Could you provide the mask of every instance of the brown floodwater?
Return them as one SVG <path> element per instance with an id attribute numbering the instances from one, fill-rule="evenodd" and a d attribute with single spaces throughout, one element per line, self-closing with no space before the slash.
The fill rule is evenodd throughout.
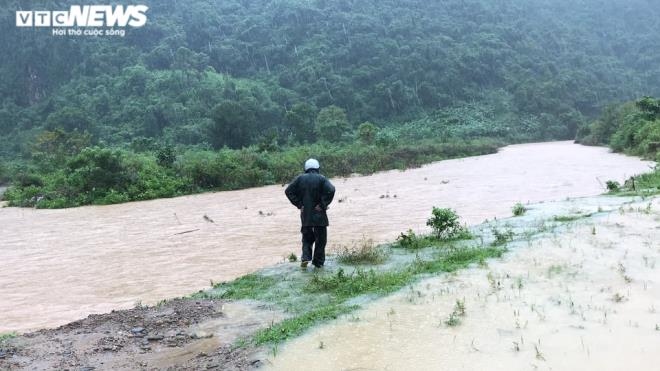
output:
<path id="1" fill-rule="evenodd" d="M 153 303 L 161 299 L 185 295 L 208 286 L 210 281 L 228 280 L 280 261 L 291 252 L 299 253 L 299 213 L 285 199 L 281 185 L 237 191 L 221 192 L 109 206 L 94 206 L 60 210 L 41 210 L 14 208 L 0 208 L 0 331 L 24 331 L 60 325 L 90 314 L 131 307 L 138 302 Z M 466 223 L 472 224 L 496 217 L 510 216 L 510 207 L 517 202 L 534 202 L 600 194 L 607 179 L 621 180 L 647 170 L 652 164 L 632 157 L 609 153 L 605 148 L 579 146 L 566 141 L 508 146 L 497 154 L 437 162 L 414 170 L 382 172 L 371 176 L 332 179 L 337 189 L 336 200 L 330 208 L 329 245 L 348 244 L 365 236 L 379 242 L 389 241 L 408 228 L 423 230 L 432 206 L 455 208 Z"/>

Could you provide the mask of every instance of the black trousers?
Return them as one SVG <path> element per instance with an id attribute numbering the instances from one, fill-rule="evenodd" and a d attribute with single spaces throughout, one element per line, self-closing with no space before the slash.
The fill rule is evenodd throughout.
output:
<path id="1" fill-rule="evenodd" d="M 301 228 L 302 238 L 302 261 L 312 261 L 312 264 L 316 266 L 323 266 L 325 261 L 325 248 L 327 240 L 327 227 L 323 226 L 313 226 L 303 227 Z M 312 247 L 314 244 L 313 255 L 312 252 Z"/>

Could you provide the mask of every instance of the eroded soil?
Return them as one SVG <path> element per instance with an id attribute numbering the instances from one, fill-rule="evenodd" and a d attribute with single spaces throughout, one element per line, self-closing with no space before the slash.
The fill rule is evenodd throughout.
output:
<path id="1" fill-rule="evenodd" d="M 16 370 L 20 369 L 41 370 L 157 370 L 204 369 L 241 370 L 260 366 L 260 361 L 253 356 L 249 347 L 238 347 L 231 346 L 239 337 L 252 332 L 275 320 L 283 318 L 280 314 L 254 304 L 238 303 L 228 303 L 217 300 L 174 299 L 153 307 L 138 307 L 89 317 L 54 329 L 37 331 L 0 343 L 0 369 Z"/>

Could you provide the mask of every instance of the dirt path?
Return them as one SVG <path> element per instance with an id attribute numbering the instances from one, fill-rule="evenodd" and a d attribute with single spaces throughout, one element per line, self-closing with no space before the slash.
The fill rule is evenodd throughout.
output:
<path id="1" fill-rule="evenodd" d="M 212 369 L 241 370 L 259 365 L 260 361 L 253 356 L 248 348 L 235 348 L 231 346 L 238 337 L 252 332 L 282 318 L 282 314 L 247 304 L 231 303 L 209 300 L 184 300 L 176 299 L 151 308 L 141 307 L 88 317 L 53 330 L 43 330 L 0 343 L 0 369 L 5 370 L 23 369 L 40 370 L 66 369 L 91 371 L 95 369 L 116 370 Z"/>
<path id="2" fill-rule="evenodd" d="M 282 260 L 290 252 L 299 253 L 299 223 L 296 211 L 286 202 L 281 185 L 239 191 L 214 193 L 128 204 L 60 210 L 44 210 L 0 208 L 0 332 L 25 331 L 64 324 L 91 314 L 133 307 L 136 302 L 154 303 L 161 299 L 182 296 L 208 286 L 209 280 L 228 280 Z M 556 142 L 505 147 L 499 154 L 440 162 L 405 172 L 396 171 L 380 173 L 372 176 L 333 180 L 337 188 L 337 201 L 330 207 L 330 244 L 346 244 L 365 235 L 381 242 L 393 240 L 400 232 L 410 228 L 421 230 L 432 205 L 452 207 L 471 225 L 489 218 L 509 216 L 511 205 L 517 202 L 532 202 L 598 194 L 603 191 L 602 183 L 609 179 L 621 180 L 648 169 L 649 164 L 634 158 L 608 153 L 606 148 L 586 147 L 566 142 Z"/>

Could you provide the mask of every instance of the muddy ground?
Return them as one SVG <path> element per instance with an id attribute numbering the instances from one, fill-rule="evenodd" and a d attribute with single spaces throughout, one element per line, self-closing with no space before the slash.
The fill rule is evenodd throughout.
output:
<path id="1" fill-rule="evenodd" d="M 243 334 L 252 332 L 268 323 L 268 311 L 258 307 L 242 304 L 240 308 L 232 304 L 217 300 L 175 299 L 154 307 L 137 307 L 133 309 L 116 311 L 107 314 L 91 315 L 85 319 L 68 324 L 55 329 L 42 330 L 4 341 L 0 345 L 0 370 L 28 369 L 33 370 L 170 370 L 205 369 L 241 370 L 259 367 L 261 363 L 247 346 L 238 348 L 231 345 Z M 241 314 L 236 316 L 224 310 L 225 306 L 232 306 L 233 312 Z"/>

